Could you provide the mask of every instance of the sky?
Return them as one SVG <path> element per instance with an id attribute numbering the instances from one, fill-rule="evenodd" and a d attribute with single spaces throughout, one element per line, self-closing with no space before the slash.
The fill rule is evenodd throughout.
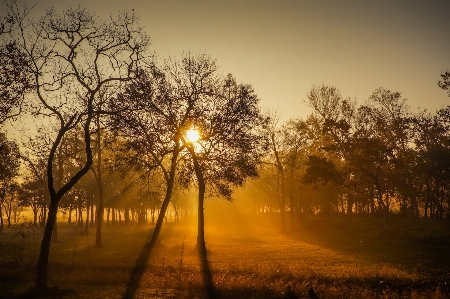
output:
<path id="1" fill-rule="evenodd" d="M 205 53 L 216 59 L 224 74 L 232 73 L 240 83 L 252 84 L 264 108 L 277 111 L 282 119 L 305 118 L 312 111 L 305 102 L 307 93 L 313 85 L 327 84 L 337 87 L 343 95 L 356 99 L 360 105 L 379 87 L 400 92 L 407 100 L 413 112 L 419 108 L 433 111 L 450 104 L 450 100 L 445 91 L 438 87 L 437 82 L 441 79 L 440 74 L 450 69 L 450 1 L 389 1 L 385 0 L 345 1 L 293 1 L 281 0 L 263 1 L 237 0 L 219 1 L 133 0 L 121 1 L 105 0 L 93 1 L 61 0 L 55 1 L 41 0 L 33 11 L 33 16 L 42 15 L 45 7 L 53 6 L 60 11 L 66 7 L 80 5 L 104 17 L 122 10 L 134 9 L 152 42 L 151 50 L 156 53 L 161 61 L 169 57 L 180 58 L 183 52 Z"/>

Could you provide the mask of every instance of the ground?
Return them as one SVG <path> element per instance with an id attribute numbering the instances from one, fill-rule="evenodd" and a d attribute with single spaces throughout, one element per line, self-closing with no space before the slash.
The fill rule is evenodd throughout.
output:
<path id="1" fill-rule="evenodd" d="M 308 288 L 313 288 L 320 298 L 448 298 L 450 291 L 450 227 L 448 223 L 429 220 L 391 217 L 386 224 L 383 219 L 371 217 L 321 216 L 305 216 L 294 221 L 288 220 L 283 231 L 278 216 L 262 215 L 241 215 L 231 219 L 217 217 L 206 221 L 207 258 L 217 296 L 221 298 L 285 298 L 288 285 L 298 296 L 308 296 Z M 104 226 L 102 248 L 94 248 L 95 228 L 90 229 L 88 234 L 82 234 L 80 227 L 59 222 L 59 241 L 51 245 L 49 279 L 50 285 L 64 291 L 57 296 L 65 298 L 128 298 L 169 298 L 205 298 L 203 285 L 204 277 L 195 246 L 196 242 L 196 223 L 165 223 L 161 235 L 161 244 L 151 251 L 145 268 L 141 267 L 148 251 L 144 245 L 152 230 L 152 225 L 120 224 Z M 0 298 L 20 298 L 32 285 L 40 232 L 34 233 L 23 226 L 22 231 L 7 229 L 0 234 Z M 134 273 L 134 279 L 130 283 L 130 273 Z"/>

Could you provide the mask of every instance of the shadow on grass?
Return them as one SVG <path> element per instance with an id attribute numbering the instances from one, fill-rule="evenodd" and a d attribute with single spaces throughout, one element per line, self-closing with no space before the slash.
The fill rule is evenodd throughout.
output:
<path id="1" fill-rule="evenodd" d="M 151 230 L 135 264 L 135 265 L 132 269 L 130 274 L 130 278 L 126 286 L 126 289 L 124 294 L 123 299 L 133 299 L 139 287 L 141 280 L 146 268 L 149 259 L 152 251 L 156 245 L 156 240 L 152 240 L 152 236 L 155 229 Z"/>
<path id="2" fill-rule="evenodd" d="M 449 276 L 450 257 L 448 254 L 450 247 L 448 240 L 450 233 L 449 226 L 433 220 L 400 217 L 392 215 L 387 219 L 387 227 L 383 226 L 384 222 L 380 217 L 374 217 L 334 215 L 335 216 L 314 216 L 304 217 L 296 222 L 295 227 L 291 229 L 287 235 L 292 239 L 301 241 L 334 251 L 347 256 L 362 257 L 366 263 L 375 265 L 381 263 L 389 264 L 394 268 L 405 270 L 410 273 L 416 273 L 418 268 L 422 275 L 433 278 L 440 278 L 444 275 L 448 280 Z"/>
<path id="3" fill-rule="evenodd" d="M 134 299 L 141 282 L 142 278 L 147 266 L 148 260 L 150 259 L 152 251 L 158 246 L 158 241 L 152 241 L 153 229 L 149 234 L 145 243 L 136 261 L 135 265 L 132 269 L 130 274 L 130 278 L 126 286 L 126 289 L 123 296 L 123 299 Z M 205 242 L 201 245 L 197 245 L 198 254 L 203 278 L 203 282 L 205 290 L 205 298 L 210 299 L 215 299 L 219 298 L 218 292 L 216 290 L 214 286 L 211 270 L 209 264 L 207 257 L 207 252 Z"/>
<path id="4" fill-rule="evenodd" d="M 205 297 L 208 299 L 214 299 L 219 298 L 217 291 L 214 286 L 211 271 L 207 257 L 207 252 L 205 243 L 201 244 L 198 244 L 197 246 L 199 257 L 199 262 L 200 262 L 203 279 L 203 283 L 205 288 Z"/>

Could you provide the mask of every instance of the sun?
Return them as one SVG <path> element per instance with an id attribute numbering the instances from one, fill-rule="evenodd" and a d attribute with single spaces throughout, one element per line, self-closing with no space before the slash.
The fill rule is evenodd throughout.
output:
<path id="1" fill-rule="evenodd" d="M 187 131 L 186 132 L 186 138 L 188 142 L 192 143 L 196 142 L 201 139 L 200 133 L 196 129 L 192 128 Z"/>

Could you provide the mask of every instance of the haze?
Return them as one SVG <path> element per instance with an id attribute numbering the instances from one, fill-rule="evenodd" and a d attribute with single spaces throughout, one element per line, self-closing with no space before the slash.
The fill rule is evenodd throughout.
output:
<path id="1" fill-rule="evenodd" d="M 450 68 L 450 21 L 450 3 L 446 1 L 238 1 L 64 1 L 40 1 L 33 15 L 41 15 L 45 7 L 54 6 L 59 10 L 79 4 L 102 16 L 122 10 L 134 9 L 152 42 L 152 48 L 161 60 L 170 56 L 180 57 L 183 52 L 206 53 L 217 59 L 224 73 L 232 73 L 238 81 L 252 84 L 264 106 L 272 110 L 277 110 L 283 119 L 304 117 L 312 111 L 304 102 L 310 86 L 323 84 L 336 86 L 344 96 L 355 98 L 362 104 L 378 87 L 400 92 L 408 100 L 413 112 L 420 108 L 433 111 L 449 104 L 447 94 L 437 86 L 441 74 Z"/>

